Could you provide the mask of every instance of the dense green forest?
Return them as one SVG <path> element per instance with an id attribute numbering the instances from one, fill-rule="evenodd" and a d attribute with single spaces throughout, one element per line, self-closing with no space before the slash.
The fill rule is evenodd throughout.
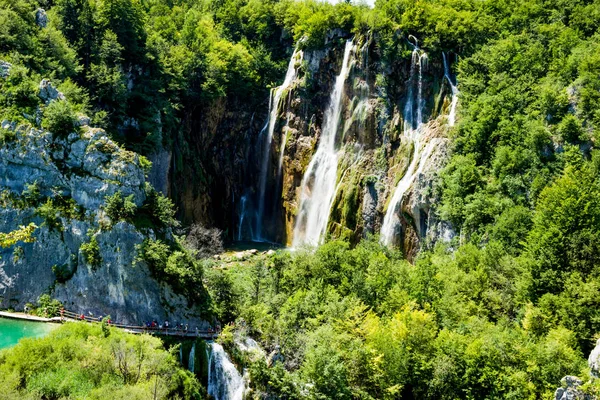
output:
<path id="1" fill-rule="evenodd" d="M 0 0 L 0 118 L 42 127 L 59 135 L 71 132 L 82 114 L 128 149 L 147 155 L 163 145 L 189 151 L 183 128 L 190 109 L 224 102 L 258 108 L 283 76 L 292 48 L 319 49 L 331 30 L 340 29 L 348 35 L 377 37 L 382 62 L 391 69 L 412 56 L 405 37 L 417 35 L 424 50 L 456 54 L 460 100 L 457 124 L 451 131 L 451 155 L 434 188 L 441 202 L 436 213 L 456 229 L 454 241 L 425 248 L 412 264 L 400 252 L 381 246 L 375 236 L 354 246 L 335 239 L 315 250 L 281 251 L 249 262 L 223 266 L 213 260 L 201 260 L 214 314 L 224 323 L 236 323 L 268 349 L 278 348 L 284 360 L 273 365 L 236 356 L 236 362 L 249 368 L 254 393 L 263 398 L 364 399 L 426 398 L 437 399 L 551 398 L 564 375 L 589 376 L 586 359 L 600 333 L 600 155 L 595 148 L 600 123 L 600 0 L 377 0 L 374 8 L 358 4 L 332 4 L 305 0 Z M 67 343 L 52 354 L 52 337 L 36 344 L 28 341 L 0 356 L 0 371 L 17 399 L 25 390 L 60 399 L 62 388 L 52 386 L 60 376 L 70 375 L 84 359 L 95 369 L 109 368 L 87 337 L 101 335 L 82 328 L 63 329 Z M 126 390 L 146 392 L 175 360 L 157 349 L 156 342 L 140 343 L 152 355 L 142 380 Z M 180 370 L 162 378 L 161 391 L 192 397 L 201 395 L 198 383 Z M 88 393 L 103 399 L 102 385 L 115 388 L 118 370 L 108 383 L 97 377 L 72 375 L 72 384 L 93 386 L 66 389 L 64 396 Z M 40 79 L 50 78 L 67 99 L 45 104 L 37 95 Z M 47 26 L 42 30 L 36 23 L 39 6 L 47 11 Z M 600 395 L 600 383 L 592 381 L 583 388 L 590 394 Z M 178 271 L 177 260 L 167 269 L 168 250 L 159 259 L 163 269 Z M 229 328 L 222 339 L 235 355 Z M 2 130 L 0 142 L 10 141 L 10 135 Z"/>

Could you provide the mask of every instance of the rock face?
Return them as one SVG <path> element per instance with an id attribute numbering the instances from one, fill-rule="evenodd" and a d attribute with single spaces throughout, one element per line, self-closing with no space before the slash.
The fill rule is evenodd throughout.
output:
<path id="1" fill-rule="evenodd" d="M 339 157 L 335 198 L 331 209 L 327 232 L 334 237 L 343 237 L 355 242 L 368 235 L 378 233 L 386 210 L 397 183 L 409 166 L 412 143 L 403 136 L 403 113 L 409 95 L 408 84 L 411 74 L 411 62 L 409 57 L 404 64 L 388 65 L 383 61 L 378 42 L 370 37 L 354 38 L 350 75 L 346 81 L 342 103 L 342 114 L 338 136 Z M 298 76 L 278 110 L 278 119 L 272 144 L 267 189 L 270 198 L 265 207 L 265 225 L 269 225 L 267 236 L 269 240 L 291 244 L 299 205 L 301 182 L 321 136 L 321 128 L 331 92 L 343 58 L 344 43 L 352 37 L 340 30 L 330 33 L 324 49 L 304 52 L 303 62 L 298 71 Z M 446 117 L 450 104 L 450 88 L 444 78 L 441 54 L 429 56 L 430 64 L 423 77 L 423 107 L 427 132 L 424 145 L 432 141 L 436 144 L 403 198 L 398 243 L 411 259 L 422 246 L 431 244 L 438 240 L 451 240 L 454 234 L 449 224 L 436 220 L 435 203 L 437 173 L 446 163 L 448 150 L 447 132 L 449 128 Z M 242 188 L 237 198 L 245 195 L 247 213 L 248 203 L 256 204 L 256 183 L 249 179 L 248 187 Z M 251 157 L 246 168 L 258 174 Z M 239 215 L 233 221 L 233 230 L 237 232 Z"/>
<path id="2" fill-rule="evenodd" d="M 321 139 L 321 131 L 331 92 L 342 63 L 346 40 L 354 39 L 350 74 L 345 84 L 341 108 L 342 118 L 336 144 L 339 148 L 338 181 L 326 232 L 333 237 L 343 237 L 354 243 L 367 235 L 378 234 L 395 188 L 410 164 L 412 144 L 404 135 L 405 109 L 411 94 L 416 97 L 411 69 L 410 44 L 398 36 L 398 51 L 406 51 L 406 59 L 390 64 L 385 61 L 383 46 L 372 36 L 355 37 L 339 29 L 329 33 L 321 50 L 304 50 L 302 60 L 296 66 L 296 78 L 281 98 L 267 165 L 266 189 L 260 187 L 265 138 L 263 129 L 270 113 L 268 91 L 255 94 L 264 99 L 263 106 L 249 109 L 244 99 L 228 98 L 217 99 L 211 105 L 189 106 L 184 120 L 182 137 L 175 138 L 171 148 L 151 156 L 155 166 L 149 177 L 157 189 L 169 194 L 179 209 L 178 216 L 185 225 L 195 222 L 221 229 L 228 240 L 256 239 L 257 224 L 248 221 L 261 210 L 263 240 L 291 245 L 299 204 L 302 179 Z M 442 58 L 440 54 L 428 54 L 429 62 L 422 75 L 422 109 L 425 122 L 429 121 L 432 132 L 428 139 L 440 142 L 403 198 L 397 242 L 411 258 L 423 246 L 439 240 L 451 240 L 454 235 L 451 225 L 436 219 L 435 200 L 437 172 L 445 163 L 448 147 L 446 139 L 448 129 L 447 118 L 451 102 L 451 87 L 445 79 Z M 263 204 L 259 197 L 264 191 L 268 198 Z"/>
<path id="3" fill-rule="evenodd" d="M 600 338 L 596 344 L 595 348 L 591 352 L 588 358 L 588 365 L 590 369 L 590 373 L 593 378 L 598 378 L 600 374 Z"/>
<path id="4" fill-rule="evenodd" d="M 203 323 L 197 317 L 199 310 L 188 308 L 187 300 L 175 294 L 169 286 L 155 280 L 143 262 L 135 262 L 138 245 L 155 234 L 150 230 L 141 231 L 129 223 L 121 222 L 111 226 L 102 209 L 106 196 L 119 192 L 126 196 L 132 196 L 134 202 L 140 207 L 146 198 L 144 173 L 138 155 L 122 149 L 108 138 L 104 131 L 87 127 L 64 138 L 54 137 L 51 133 L 28 127 L 18 127 L 4 120 L 2 127 L 13 133 L 0 147 L 0 231 L 9 232 L 32 222 L 39 226 L 34 233 L 35 242 L 0 250 L 0 307 L 22 309 L 27 302 L 36 302 L 40 294 L 47 293 L 63 302 L 67 309 L 78 313 L 111 316 L 114 321 L 137 324 L 150 319 L 182 321 L 201 327 Z M 97 266 L 88 265 L 81 248 L 82 244 L 90 242 L 92 238 L 97 242 L 101 263 Z M 23 193 L 31 195 L 33 183 L 46 211 L 42 213 L 41 206 L 22 202 Z M 57 206 L 65 202 L 75 211 L 66 213 Z"/>
<path id="5" fill-rule="evenodd" d="M 38 96 L 47 104 L 54 100 L 65 100 L 64 94 L 58 91 L 51 82 L 47 79 L 43 79 L 40 83 Z"/>
<path id="6" fill-rule="evenodd" d="M 41 28 L 46 28 L 48 24 L 49 21 L 48 16 L 45 10 L 40 8 L 36 10 L 35 15 L 36 24 Z"/>
<path id="7" fill-rule="evenodd" d="M 579 388 L 584 383 L 576 377 L 572 376 L 565 376 L 561 381 L 562 386 L 555 391 L 554 400 L 593 400 L 596 398 L 584 393 Z"/>
<path id="8" fill-rule="evenodd" d="M 3 61 L 0 60 L 0 78 L 5 78 L 9 76 L 10 70 L 12 66 L 10 63 Z"/>

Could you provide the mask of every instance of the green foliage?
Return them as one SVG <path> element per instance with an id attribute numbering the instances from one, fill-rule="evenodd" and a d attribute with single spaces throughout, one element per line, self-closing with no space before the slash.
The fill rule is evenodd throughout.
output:
<path id="1" fill-rule="evenodd" d="M 56 281 L 60 283 L 64 283 L 71 279 L 75 272 L 75 269 L 73 268 L 68 264 L 62 264 L 60 265 L 56 265 L 52 266 L 52 271 L 56 277 Z"/>
<path id="2" fill-rule="evenodd" d="M 22 226 L 18 229 L 14 231 L 6 233 L 0 232 L 0 248 L 6 248 L 11 247 L 20 242 L 27 243 L 32 243 L 36 240 L 32 235 L 38 227 L 33 223 L 31 223 L 27 226 Z"/>
<path id="3" fill-rule="evenodd" d="M 42 122 L 42 127 L 48 130 L 59 137 L 66 137 L 71 133 L 76 132 L 78 128 L 77 123 L 77 115 L 69 103 L 65 100 L 54 100 L 44 109 L 44 116 Z"/>
<path id="4" fill-rule="evenodd" d="M 46 294 L 42 294 L 39 298 L 37 302 L 37 307 L 35 313 L 39 316 L 48 318 L 58 316 L 61 308 L 62 308 L 62 303 L 55 299 L 52 299 L 50 295 Z"/>
<path id="5" fill-rule="evenodd" d="M 91 235 L 89 242 L 82 243 L 80 247 L 80 251 L 83 256 L 85 262 L 93 268 L 95 269 L 100 267 L 102 263 L 102 258 L 101 256 L 99 244 L 95 235 Z"/>
<path id="6" fill-rule="evenodd" d="M 164 350 L 160 339 L 145 335 L 135 336 L 114 328 L 108 328 L 109 336 L 101 326 L 79 323 L 67 323 L 53 331 L 46 337 L 39 339 L 24 339 L 14 347 L 0 353 L 0 371 L 3 377 L 0 385 L 4 398 L 78 398 L 101 399 L 109 398 L 201 399 L 201 386 L 191 373 L 182 369 L 174 355 Z"/>
<path id="7" fill-rule="evenodd" d="M 105 196 L 105 203 L 103 207 L 104 210 L 113 223 L 123 220 L 130 221 L 135 215 L 137 210 L 137 206 L 134 201 L 134 195 L 123 197 L 121 192 L 117 191 L 114 195 Z"/>
<path id="8" fill-rule="evenodd" d="M 500 242 L 490 242 L 483 250 L 471 244 L 460 247 L 452 253 L 442 246 L 422 257 L 412 266 L 374 240 L 365 240 L 353 249 L 339 240 L 327 243 L 313 253 L 301 251 L 281 252 L 267 258 L 207 271 L 207 280 L 211 293 L 232 293 L 216 303 L 243 319 L 245 328 L 267 348 L 279 347 L 284 360 L 269 367 L 261 360 L 251 364 L 250 371 L 254 387 L 278 398 L 300 398 L 297 388 L 304 387 L 309 398 L 430 398 L 434 399 L 473 398 L 544 398 L 552 395 L 563 375 L 584 373 L 585 361 L 577 343 L 580 331 L 566 329 L 567 319 L 585 307 L 568 306 L 560 299 L 544 301 L 547 306 L 539 309 L 526 302 L 530 280 L 527 263 L 511 256 Z M 556 315 L 562 315 L 566 325 L 555 326 Z M 594 290 L 590 288 L 581 300 L 588 301 Z M 573 281 L 573 287 L 581 287 L 581 281 Z M 553 307 L 562 304 L 560 314 Z"/>
<path id="9" fill-rule="evenodd" d="M 137 260 L 147 264 L 154 277 L 171 285 L 176 291 L 185 295 L 191 304 L 203 305 L 207 302 L 205 290 L 203 286 L 203 266 L 193 258 L 178 242 L 170 245 L 160 240 L 156 240 L 146 239 L 143 244 L 139 246 Z"/>

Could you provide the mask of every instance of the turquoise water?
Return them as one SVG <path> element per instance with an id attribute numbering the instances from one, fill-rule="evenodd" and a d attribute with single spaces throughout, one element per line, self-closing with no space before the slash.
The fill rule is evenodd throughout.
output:
<path id="1" fill-rule="evenodd" d="M 46 335 L 53 329 L 59 325 L 54 324 L 16 320 L 4 318 L 0 318 L 0 349 L 1 349 L 13 346 L 22 338 L 27 337 L 41 337 Z"/>

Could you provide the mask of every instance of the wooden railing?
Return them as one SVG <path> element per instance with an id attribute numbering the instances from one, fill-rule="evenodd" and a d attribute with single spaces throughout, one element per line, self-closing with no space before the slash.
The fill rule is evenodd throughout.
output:
<path id="1" fill-rule="evenodd" d="M 111 321 L 110 320 L 109 325 L 122 329 L 130 333 L 139 334 L 148 334 L 166 336 L 189 337 L 207 339 L 215 339 L 218 335 L 220 331 L 209 329 L 210 330 L 188 329 L 181 327 L 153 327 L 141 326 L 122 324 Z M 93 323 L 101 323 L 102 319 L 99 317 L 96 318 L 76 313 L 66 310 L 61 310 L 61 319 Z"/>

